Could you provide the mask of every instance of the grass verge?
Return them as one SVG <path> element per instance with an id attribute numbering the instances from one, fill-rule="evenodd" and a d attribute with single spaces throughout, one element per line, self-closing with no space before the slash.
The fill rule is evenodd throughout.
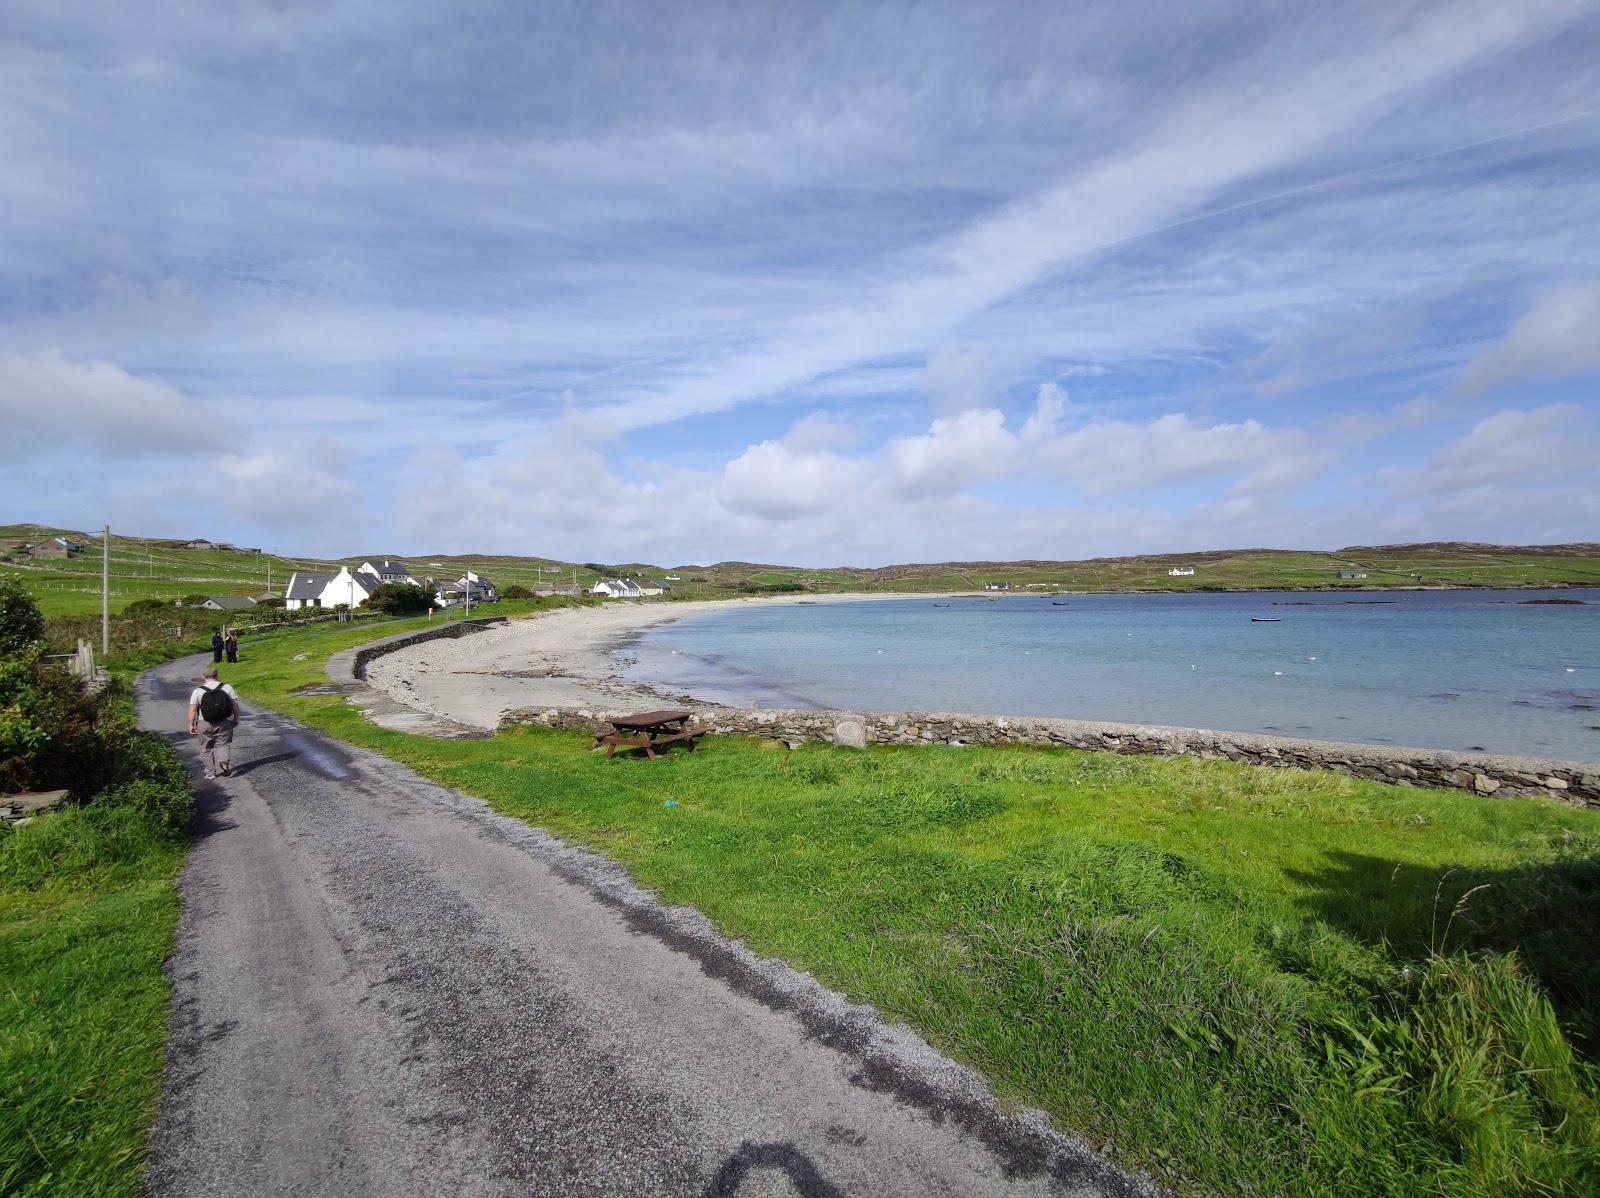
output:
<path id="1" fill-rule="evenodd" d="M 179 912 L 174 880 L 184 855 L 188 794 L 182 768 L 160 740 L 132 735 L 133 755 L 115 770 L 123 780 L 88 800 L 17 829 L 0 822 L 0 1187 L 3 1195 L 105 1198 L 137 1194 L 145 1136 L 158 1099 L 169 993 L 162 969 Z M 114 718 L 132 718 L 126 695 L 112 701 Z"/>
<path id="2" fill-rule="evenodd" d="M 1581 1195 L 1600 1192 L 1600 1091 L 1592 1064 L 1600 991 L 1600 814 L 1541 800 L 1502 800 L 1361 782 L 1338 775 L 1040 749 L 775 747 L 756 740 L 721 739 L 663 761 L 602 758 L 578 735 L 519 728 L 482 741 L 437 741 L 378 729 L 336 698 L 291 693 L 321 679 L 327 654 L 367 639 L 370 629 L 287 632 L 229 672 L 247 696 L 620 860 L 667 901 L 695 904 L 728 932 L 915 1027 L 942 1049 L 984 1071 L 1005 1099 L 1040 1106 L 1111 1154 L 1186 1194 Z"/>

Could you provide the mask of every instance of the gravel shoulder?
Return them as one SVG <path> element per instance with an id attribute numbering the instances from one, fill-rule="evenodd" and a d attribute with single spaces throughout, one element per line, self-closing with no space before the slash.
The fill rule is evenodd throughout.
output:
<path id="1" fill-rule="evenodd" d="M 197 786 L 197 838 L 180 883 L 184 910 L 169 971 L 174 992 L 164 1097 L 153 1133 L 145 1190 L 158 1195 L 510 1195 L 1099 1195 L 1148 1193 L 1034 1112 L 1001 1113 L 979 1078 L 800 973 L 720 937 L 695 910 L 663 907 L 616 867 L 377 756 L 322 736 L 287 718 L 248 710 L 235 749 L 235 775 Z M 204 659 L 188 658 L 151 671 L 138 684 L 141 721 L 183 745 L 184 700 Z"/>

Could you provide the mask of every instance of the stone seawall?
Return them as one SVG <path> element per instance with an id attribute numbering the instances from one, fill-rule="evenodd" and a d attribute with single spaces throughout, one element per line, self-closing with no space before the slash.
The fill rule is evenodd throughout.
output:
<path id="1" fill-rule="evenodd" d="M 1402 785 L 1453 788 L 1494 796 L 1546 796 L 1582 806 L 1600 807 L 1600 765 L 1491 754 L 1389 747 L 1182 728 L 1047 718 L 912 712 L 905 713 L 742 709 L 698 705 L 693 725 L 714 734 L 762 736 L 795 745 L 819 740 L 861 748 L 868 744 L 1017 744 L 1064 747 L 1129 754 L 1221 758 L 1261 766 L 1334 770 L 1356 777 Z M 558 708 L 507 711 L 500 726 L 530 724 L 589 731 L 609 730 L 608 711 Z"/>
<path id="2" fill-rule="evenodd" d="M 349 664 L 350 676 L 365 681 L 366 667 L 374 659 L 413 645 L 437 639 L 454 639 L 480 630 L 489 626 L 508 623 L 507 616 L 495 616 L 473 620 L 461 620 L 443 623 L 437 627 L 411 633 L 397 635 L 369 644 L 354 652 Z M 336 660 L 330 657 L 330 666 Z"/>

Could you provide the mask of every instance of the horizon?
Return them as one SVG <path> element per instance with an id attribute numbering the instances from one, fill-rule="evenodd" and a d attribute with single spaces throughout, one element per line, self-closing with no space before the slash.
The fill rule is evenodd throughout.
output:
<path id="1" fill-rule="evenodd" d="M 23 2 L 0 16 L 0 198 L 9 216 L 0 247 L 0 506 L 51 526 L 161 529 L 332 560 L 342 543 L 475 544 L 483 556 L 847 568 L 1242 552 L 1236 545 L 1567 544 L 1600 541 L 1600 95 L 1585 47 L 1600 43 L 1600 2 L 1341 3 L 1297 13 L 1239 3 L 912 6 L 589 5 L 578 11 L 437 12 L 430 5 L 351 0 L 313 9 L 251 4 L 224 15 L 163 0 L 136 10 Z"/>

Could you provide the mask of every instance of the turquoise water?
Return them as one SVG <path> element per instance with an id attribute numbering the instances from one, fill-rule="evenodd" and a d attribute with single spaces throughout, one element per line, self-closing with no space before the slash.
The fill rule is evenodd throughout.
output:
<path id="1" fill-rule="evenodd" d="M 631 645 L 626 673 L 633 679 L 731 704 L 1040 715 L 1173 725 L 1447 749 L 1471 749 L 1600 762 L 1600 589 L 1564 591 L 1501 591 L 1058 596 L 1033 595 L 777 606 L 739 603 L 649 629 Z M 1581 597 L 1585 606 L 1527 605 L 1524 600 Z"/>

